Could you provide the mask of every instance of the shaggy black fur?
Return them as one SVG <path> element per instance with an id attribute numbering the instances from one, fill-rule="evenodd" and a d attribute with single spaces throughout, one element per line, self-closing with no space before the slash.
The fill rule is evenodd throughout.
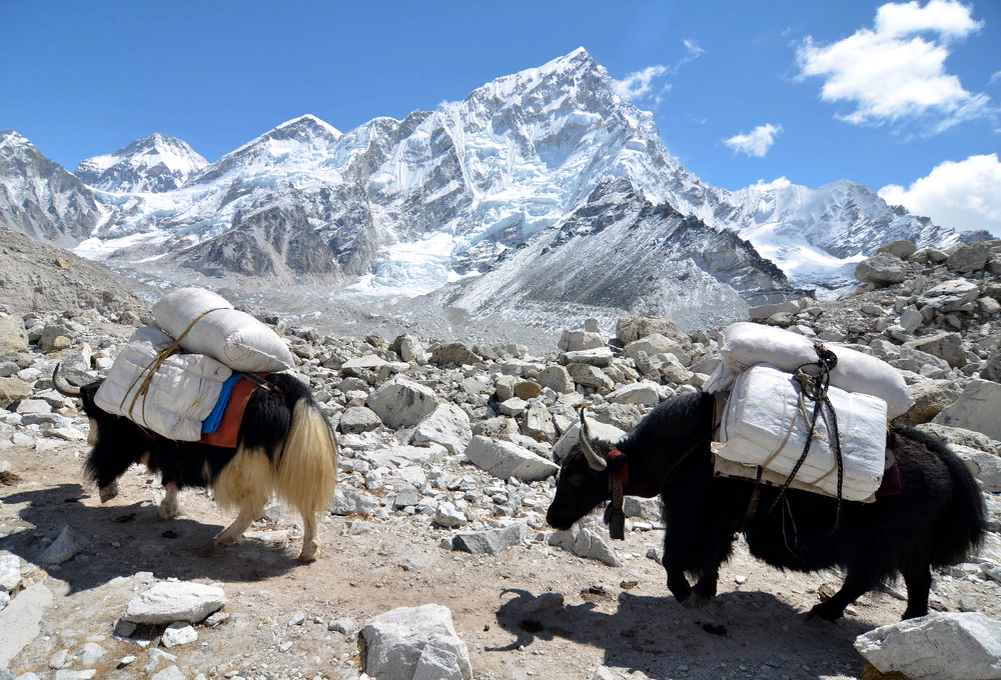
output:
<path id="1" fill-rule="evenodd" d="M 942 442 L 913 429 L 900 427 L 888 435 L 887 447 L 893 451 L 900 471 L 902 490 L 899 496 L 882 496 L 872 503 L 844 502 L 840 526 L 833 536 L 837 499 L 818 494 L 791 489 L 771 514 L 767 512 L 779 490 L 763 485 L 759 506 L 744 530 L 751 553 L 774 567 L 807 572 L 836 566 L 846 568 L 845 582 L 837 594 L 810 612 L 830 621 L 839 618 L 848 604 L 900 573 L 907 584 L 908 602 L 903 619 L 927 615 L 931 568 L 958 563 L 983 540 L 986 524 L 982 495 L 970 471 Z M 629 478 L 624 493 L 644 497 L 661 494 L 664 503 L 666 531 L 663 563 L 667 572 L 669 588 L 678 601 L 690 606 L 707 602 L 716 594 L 719 566 L 727 559 L 753 493 L 753 482 L 714 477 L 709 445 L 713 422 L 713 396 L 699 393 L 678 397 L 661 404 L 616 445 L 628 460 Z M 563 462 L 556 494 L 546 519 L 554 528 L 565 529 L 610 496 L 607 470 L 595 473 L 577 448 Z M 686 572 L 698 578 L 694 588 L 688 583 Z M 598 444 L 597 448 L 603 455 L 611 447 Z"/>
<path id="2" fill-rule="evenodd" d="M 148 433 L 126 417 L 109 414 L 96 405 L 94 397 L 102 381 L 97 381 L 81 388 L 83 411 L 97 424 L 97 440 L 85 464 L 86 475 L 103 489 L 124 473 L 132 463 L 148 454 L 147 464 L 150 470 L 161 474 L 163 485 L 174 482 L 179 489 L 186 486 L 203 487 L 211 486 L 236 453 L 237 449 L 211 446 L 195 442 L 174 441 L 154 433 Z M 295 378 L 284 374 L 271 374 L 266 381 L 276 389 L 268 390 L 257 388 L 248 402 L 238 436 L 238 445 L 248 449 L 263 449 L 274 464 L 281 454 L 291 423 L 295 405 L 300 399 L 315 407 L 312 395 L 308 388 Z"/>

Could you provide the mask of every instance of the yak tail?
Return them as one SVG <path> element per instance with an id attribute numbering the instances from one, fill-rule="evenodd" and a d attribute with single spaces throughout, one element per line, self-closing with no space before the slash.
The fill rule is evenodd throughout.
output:
<path id="1" fill-rule="evenodd" d="M 982 493 L 973 475 L 964 462 L 948 448 L 943 446 L 934 448 L 948 469 L 952 484 L 949 500 L 943 508 L 933 529 L 934 535 L 931 544 L 931 566 L 938 567 L 956 564 L 965 560 L 968 554 L 979 548 L 984 539 L 986 530 L 986 516 Z"/>
<path id="2" fill-rule="evenodd" d="M 276 493 L 284 503 L 297 509 L 304 518 L 311 517 L 326 510 L 332 502 L 337 479 L 337 447 L 332 427 L 327 419 L 311 399 L 301 398 L 296 401 L 288 434 L 282 453 L 275 463 L 274 480 Z"/>

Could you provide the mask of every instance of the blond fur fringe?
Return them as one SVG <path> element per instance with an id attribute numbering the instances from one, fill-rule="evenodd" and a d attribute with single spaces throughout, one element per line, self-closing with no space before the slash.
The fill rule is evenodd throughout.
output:
<path id="1" fill-rule="evenodd" d="M 300 400 L 295 407 L 290 431 L 274 474 L 274 487 L 278 497 L 284 503 L 297 509 L 303 517 L 312 517 L 328 508 L 333 499 L 337 478 L 337 449 L 333 434 L 325 418 L 316 408 L 311 408 L 305 400 Z"/>
<path id="2" fill-rule="evenodd" d="M 271 464 L 263 449 L 246 449 L 240 447 L 234 457 L 223 469 L 213 485 L 214 498 L 217 504 L 224 509 L 253 510 L 260 512 L 270 499 L 274 486 Z"/>

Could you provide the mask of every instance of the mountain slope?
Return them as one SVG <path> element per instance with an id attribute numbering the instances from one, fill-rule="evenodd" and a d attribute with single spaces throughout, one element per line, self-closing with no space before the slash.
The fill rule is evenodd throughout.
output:
<path id="1" fill-rule="evenodd" d="M 0 224 L 29 235 L 71 249 L 82 240 L 88 238 L 99 228 L 117 219 L 116 211 L 110 207 L 89 187 L 76 177 L 41 154 L 26 138 L 11 130 L 0 131 Z"/>
<path id="2" fill-rule="evenodd" d="M 209 164 L 184 141 L 158 133 L 135 141 L 113 153 L 89 158 L 80 163 L 73 173 L 91 187 L 108 191 L 124 193 L 165 192 L 179 188 L 192 175 Z"/>

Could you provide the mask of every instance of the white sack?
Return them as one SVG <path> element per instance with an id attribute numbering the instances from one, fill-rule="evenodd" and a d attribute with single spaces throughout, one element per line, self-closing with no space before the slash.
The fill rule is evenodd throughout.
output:
<path id="1" fill-rule="evenodd" d="M 230 368 L 210 357 L 200 354 L 176 354 L 168 357 L 154 374 L 146 393 L 133 402 L 146 376 L 145 369 L 155 361 L 159 350 L 174 344 L 170 337 L 155 328 L 143 327 L 136 332 L 116 359 L 105 380 L 96 393 L 95 400 L 100 408 L 110 413 L 127 417 L 139 424 L 170 439 L 195 442 L 201 438 L 202 421 L 210 414 L 220 396 L 223 384 L 233 373 Z"/>
<path id="2" fill-rule="evenodd" d="M 164 296 L 153 306 L 153 314 L 157 324 L 172 337 L 177 338 L 203 313 L 209 312 L 196 323 L 181 341 L 181 347 L 189 352 L 208 355 L 222 362 L 234 370 L 252 372 L 268 372 L 292 369 L 296 364 L 294 356 L 281 338 L 269 327 L 248 314 L 237 310 L 224 298 L 215 293 L 199 288 L 183 288 Z"/>
<path id="3" fill-rule="evenodd" d="M 792 375 L 766 365 L 760 365 L 740 374 L 735 381 L 724 411 L 719 436 L 721 443 L 711 444 L 716 457 L 747 466 L 762 465 L 785 478 L 791 473 L 805 446 L 809 422 L 800 409 L 797 383 Z M 842 497 L 847 500 L 862 501 L 869 499 L 881 483 L 884 470 L 886 426 L 886 403 L 877 397 L 859 393 L 850 393 L 831 386 L 828 396 L 836 412 L 844 467 Z M 809 454 L 797 473 L 796 479 L 811 490 L 833 496 L 837 495 L 837 463 L 831 447 L 830 435 L 820 416 Z M 806 398 L 807 411 L 812 417 L 813 403 Z"/>
<path id="4" fill-rule="evenodd" d="M 706 392 L 727 391 L 739 372 L 758 364 L 768 364 L 790 373 L 801 364 L 818 361 L 812 340 L 804 336 L 778 328 L 750 322 L 738 322 L 727 327 L 721 331 L 719 342 L 723 363 L 706 384 Z M 891 419 L 903 414 L 914 404 L 901 373 L 881 360 L 854 350 L 827 343 L 827 347 L 838 356 L 838 364 L 830 374 L 831 385 L 852 392 L 859 392 L 878 397 L 887 403 L 887 417 Z"/>

